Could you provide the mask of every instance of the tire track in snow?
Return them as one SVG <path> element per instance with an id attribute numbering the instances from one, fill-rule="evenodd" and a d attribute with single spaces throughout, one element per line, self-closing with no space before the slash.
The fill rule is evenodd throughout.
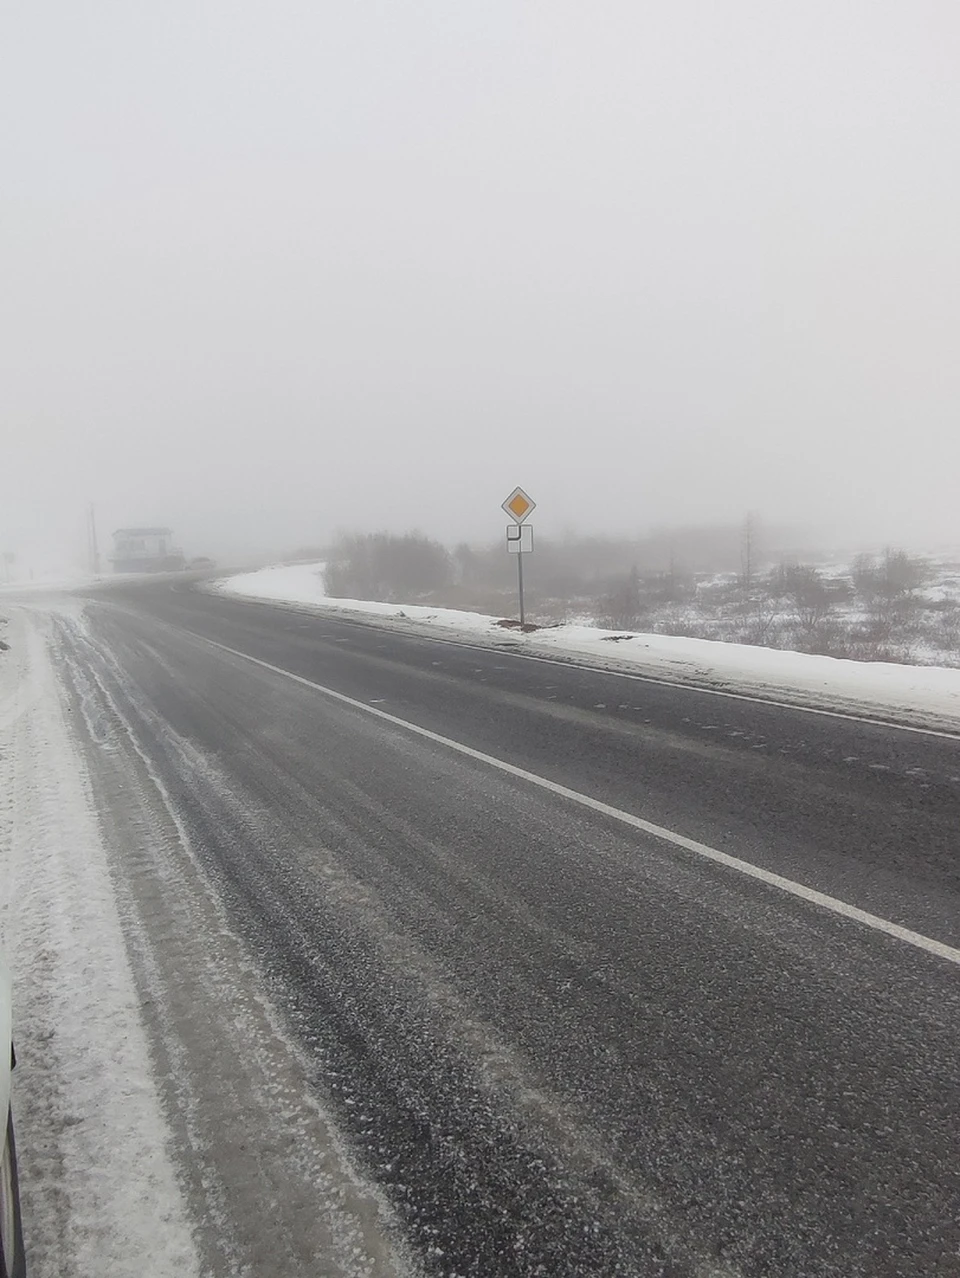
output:
<path id="1" fill-rule="evenodd" d="M 185 747 L 164 724 L 152 720 L 110 650 L 67 621 L 59 626 L 59 646 L 77 704 L 83 707 L 92 782 L 109 829 L 121 915 L 173 1130 L 174 1143 L 206 1275 L 367 1275 L 385 1278 L 409 1270 L 389 1238 L 389 1216 L 381 1199 L 358 1178 L 327 1120 L 311 1098 L 301 1062 L 274 1022 L 249 961 L 198 870 L 190 840 L 172 799 L 137 740 L 137 728 L 177 751 Z M 177 767 L 188 775 L 202 767 L 202 760 L 182 756 Z"/>
<path id="2" fill-rule="evenodd" d="M 168 1147 L 169 1133 L 153 1078 L 152 1065 L 89 786 L 68 725 L 60 688 L 47 650 L 48 622 L 39 614 L 18 612 L 0 668 L 0 750 L 5 798 L 0 813 L 0 847 L 6 888 L 0 921 L 15 984 L 15 1020 L 20 1066 L 14 1079 L 30 1278 L 112 1278 L 138 1273 L 185 1278 L 201 1273 L 191 1227 Z"/>
<path id="3" fill-rule="evenodd" d="M 82 640 L 84 670 L 94 671 L 157 785 L 171 793 L 171 814 L 188 825 L 180 834 L 231 907 L 231 926 L 238 926 L 257 957 L 283 985 L 276 998 L 314 1057 L 315 1082 L 365 1155 L 365 1163 L 387 1188 L 430 1273 L 659 1273 L 657 1255 L 669 1253 L 674 1273 L 729 1275 L 736 1270 L 710 1255 L 657 1197 L 624 1177 L 580 1112 L 539 1091 L 537 1074 L 482 1022 L 413 938 L 397 930 L 375 892 L 339 865 L 339 839 L 324 817 L 333 795 L 315 796 L 290 772 L 287 739 L 252 738 L 229 716 L 230 696 L 206 705 L 209 646 L 187 637 L 207 665 L 207 673 L 181 669 L 183 705 L 162 718 L 152 701 L 170 692 L 165 663 L 139 662 L 148 645 L 98 612 L 94 632 Z M 217 745 L 236 734 L 246 765 L 223 772 L 216 764 Z M 213 713 L 217 726 L 201 749 L 189 711 L 197 698 L 197 714 Z M 338 784 L 348 803 L 356 800 L 347 781 Z"/>

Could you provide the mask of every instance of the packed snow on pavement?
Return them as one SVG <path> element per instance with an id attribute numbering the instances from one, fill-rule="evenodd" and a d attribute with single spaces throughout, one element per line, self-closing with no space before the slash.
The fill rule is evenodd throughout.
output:
<path id="1" fill-rule="evenodd" d="M 24 1220 L 30 1278 L 69 1278 L 92 1274 L 126 1276 L 141 1272 L 188 1277 L 201 1272 L 187 1213 L 168 1146 L 168 1129 L 153 1078 L 153 1069 L 94 805 L 47 647 L 44 617 L 15 611 L 2 634 L 9 648 L 0 654 L 0 941 L 13 975 L 15 1036 L 19 1058 L 12 1101 L 18 1128 Z"/>
<path id="2" fill-rule="evenodd" d="M 210 588 L 230 595 L 345 615 L 377 617 L 383 624 L 477 642 L 504 643 L 506 636 L 529 656 L 584 662 L 626 674 L 695 685 L 707 689 L 862 715 L 954 732 L 960 730 L 960 669 L 856 661 L 718 641 L 645 633 L 628 633 L 579 624 L 557 625 L 522 634 L 515 630 L 505 630 L 501 619 L 477 613 L 429 606 L 336 598 L 325 595 L 322 563 L 303 563 L 267 568 L 222 579 Z"/>
<path id="3" fill-rule="evenodd" d="M 391 1211 L 377 1188 L 359 1170 L 314 1091 L 308 1063 L 273 1009 L 260 970 L 205 873 L 181 811 L 143 744 L 177 760 L 208 803 L 230 801 L 232 816 L 249 817 L 234 787 L 152 708 L 78 600 L 62 596 L 3 610 L 0 619 L 0 855 L 0 944 L 12 973 L 17 1061 L 12 1100 L 17 1127 L 28 1268 L 31 1278 L 127 1278 L 140 1272 L 158 1278 L 276 1273 L 388 1278 L 418 1271 L 398 1241 Z"/>

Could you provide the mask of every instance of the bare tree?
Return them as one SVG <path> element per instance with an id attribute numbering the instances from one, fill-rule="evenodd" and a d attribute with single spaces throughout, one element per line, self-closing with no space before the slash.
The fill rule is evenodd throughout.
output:
<path id="1" fill-rule="evenodd" d="M 610 628 L 628 630 L 637 628 L 640 623 L 642 610 L 641 599 L 641 588 L 638 569 L 634 566 L 623 580 L 616 584 L 600 601 L 599 613 L 601 622 Z"/>
<path id="2" fill-rule="evenodd" d="M 757 525 L 755 516 L 752 512 L 748 512 L 741 530 L 741 582 L 745 589 L 749 590 L 752 586 L 756 567 L 756 553 Z"/>
<path id="3" fill-rule="evenodd" d="M 399 535 L 385 533 L 339 536 L 329 551 L 325 573 L 326 588 L 332 596 L 391 601 L 407 599 L 450 586 L 453 581 L 453 565 L 451 557 L 442 545 L 416 532 Z"/>
<path id="4" fill-rule="evenodd" d="M 473 582 L 477 574 L 479 557 L 467 542 L 461 542 L 456 547 L 453 553 L 453 558 L 459 583 L 468 585 Z"/>

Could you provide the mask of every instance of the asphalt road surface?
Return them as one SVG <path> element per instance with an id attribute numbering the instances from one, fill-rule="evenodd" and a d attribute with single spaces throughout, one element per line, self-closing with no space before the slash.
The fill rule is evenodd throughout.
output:
<path id="1" fill-rule="evenodd" d="M 237 947 L 224 972 L 246 965 L 266 994 L 275 1031 L 295 1043 L 303 1075 L 285 1084 L 308 1091 L 341 1147 L 385 1201 L 408 1265 L 432 1275 L 929 1275 L 960 1274 L 960 969 L 949 947 L 960 947 L 960 740 L 688 690 L 523 656 L 509 635 L 501 647 L 476 647 L 159 584 L 118 588 L 88 601 L 85 631 L 61 620 L 57 638 L 82 716 L 104 824 L 120 850 L 118 884 L 154 986 L 157 1051 L 169 1054 L 170 1087 L 190 1090 L 183 1147 L 209 1150 L 210 1169 L 193 1172 L 199 1212 L 213 1179 L 220 1198 L 207 1243 L 211 1272 L 324 1273 L 324 1236 L 311 1232 L 309 1135 L 290 1148 L 259 1129 L 230 1076 L 240 1052 L 218 1044 L 216 989 L 192 983 L 212 945 Z M 869 914 L 865 921 L 790 888 L 793 883 Z M 710 855 L 722 853 L 768 873 L 760 878 Z"/>

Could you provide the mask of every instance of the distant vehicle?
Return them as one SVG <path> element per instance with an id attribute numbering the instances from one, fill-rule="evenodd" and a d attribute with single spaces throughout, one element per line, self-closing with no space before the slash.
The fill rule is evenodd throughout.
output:
<path id="1" fill-rule="evenodd" d="M 8 971 L 0 958 L 0 1052 L 4 1059 L 0 1061 L 0 1119 L 3 1125 L 3 1145 L 0 1163 L 0 1278 L 23 1278 L 26 1273 L 20 1204 L 18 1173 L 12 1114 L 10 1105 L 11 1075 L 15 1062 L 12 1039 L 12 1013 L 10 980 Z"/>
<path id="2" fill-rule="evenodd" d="M 216 565 L 214 560 L 205 556 L 199 556 L 190 560 L 187 566 L 189 570 L 210 570 L 214 569 Z"/>

